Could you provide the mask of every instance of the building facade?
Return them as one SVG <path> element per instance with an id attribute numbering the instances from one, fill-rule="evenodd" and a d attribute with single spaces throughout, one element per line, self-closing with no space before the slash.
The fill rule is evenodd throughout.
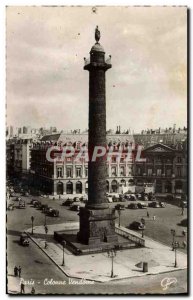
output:
<path id="1" fill-rule="evenodd" d="M 139 192 L 143 190 L 146 192 L 154 192 L 158 194 L 166 194 L 187 193 L 187 159 L 186 138 L 174 144 L 166 145 L 162 143 L 155 143 L 154 145 L 146 147 L 142 150 L 140 159 L 136 161 L 137 151 L 137 147 L 133 147 L 132 155 L 130 160 L 125 161 L 125 157 L 128 152 L 128 147 L 133 144 L 136 146 L 135 136 L 126 134 L 107 134 L 107 141 L 108 147 L 113 147 L 113 153 L 115 153 L 107 164 L 108 177 L 106 181 L 107 192 L 112 193 L 119 193 L 127 191 L 133 192 Z M 32 144 L 31 153 L 31 166 L 30 171 L 32 184 L 38 187 L 42 192 L 54 195 L 71 195 L 76 194 L 81 195 L 87 193 L 88 189 L 88 164 L 84 158 L 77 160 L 76 156 L 79 152 L 82 146 L 87 146 L 87 133 L 83 134 L 56 134 L 43 137 L 40 142 Z M 60 160 L 60 151 L 58 154 L 58 160 L 54 162 L 47 161 L 46 152 L 51 145 L 58 146 L 71 146 L 75 149 L 75 153 L 72 157 L 68 157 L 64 160 Z M 121 147 L 121 156 L 115 154 L 119 152 Z M 140 142 L 138 137 L 138 146 Z"/>

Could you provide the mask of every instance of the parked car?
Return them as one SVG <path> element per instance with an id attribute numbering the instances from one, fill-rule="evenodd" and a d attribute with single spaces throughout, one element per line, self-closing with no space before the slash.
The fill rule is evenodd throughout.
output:
<path id="1" fill-rule="evenodd" d="M 126 200 L 123 194 L 119 194 L 119 201 L 123 202 L 127 201 Z"/>
<path id="2" fill-rule="evenodd" d="M 46 204 L 42 204 L 40 208 L 42 211 L 43 212 L 44 212 L 48 209 L 48 205 Z"/>
<path id="3" fill-rule="evenodd" d="M 85 203 L 86 202 L 88 201 L 88 196 L 86 195 L 82 195 L 84 196 L 80 197 L 80 201 Z"/>
<path id="4" fill-rule="evenodd" d="M 20 199 L 18 208 L 21 209 L 25 209 L 25 201 L 21 200 Z"/>
<path id="5" fill-rule="evenodd" d="M 187 208 L 187 201 L 181 201 L 179 206 L 183 208 Z"/>
<path id="6" fill-rule="evenodd" d="M 29 195 L 29 193 L 27 192 L 23 192 L 22 195 L 26 197 L 30 196 Z"/>
<path id="7" fill-rule="evenodd" d="M 59 210 L 53 209 L 49 209 L 47 214 L 50 216 L 55 217 L 59 217 Z"/>
<path id="8" fill-rule="evenodd" d="M 150 203 L 149 202 L 148 206 L 154 208 L 160 208 L 160 206 L 158 202 L 154 201 Z"/>
<path id="9" fill-rule="evenodd" d="M 50 211 L 54 210 L 53 209 L 52 207 L 48 207 L 48 206 L 44 209 L 44 213 L 48 215 L 49 215 Z"/>
<path id="10" fill-rule="evenodd" d="M 30 202 L 31 205 L 33 205 L 35 201 L 38 201 L 36 199 L 32 199 Z"/>
<path id="11" fill-rule="evenodd" d="M 136 195 L 134 194 L 125 194 L 127 195 L 126 198 L 128 200 L 132 201 L 136 201 L 137 199 Z"/>
<path id="12" fill-rule="evenodd" d="M 159 205 L 161 208 L 165 208 L 166 207 L 166 203 L 165 202 L 161 202 L 160 200 Z"/>
<path id="13" fill-rule="evenodd" d="M 66 201 L 65 199 L 62 203 L 62 206 L 69 206 L 73 203 L 73 199 L 67 199 Z"/>
<path id="14" fill-rule="evenodd" d="M 70 210 L 75 211 L 79 211 L 80 209 L 81 206 L 82 208 L 81 203 L 72 203 L 74 204 L 70 205 Z"/>
<path id="15" fill-rule="evenodd" d="M 121 204 L 117 204 L 116 206 L 115 204 L 115 209 L 118 210 L 125 210 L 125 205 Z"/>
<path id="16" fill-rule="evenodd" d="M 141 222 L 135 221 L 133 221 L 128 227 L 129 229 L 136 230 L 142 230 L 140 229 L 144 228 L 144 226 Z"/>
<path id="17" fill-rule="evenodd" d="M 37 200 L 35 201 L 34 201 L 33 205 L 35 208 L 39 208 L 41 205 L 41 201 Z"/>
<path id="18" fill-rule="evenodd" d="M 119 202 L 120 200 L 119 195 L 117 196 L 118 195 L 113 195 L 112 199 L 114 203 L 115 202 Z"/>
<path id="19" fill-rule="evenodd" d="M 15 201 L 20 201 L 21 199 L 21 197 L 17 197 L 16 196 Z"/>
<path id="20" fill-rule="evenodd" d="M 127 208 L 132 209 L 138 209 L 138 205 L 135 203 L 130 203 L 127 207 Z"/>
<path id="21" fill-rule="evenodd" d="M 27 234 L 23 233 L 20 235 L 20 244 L 23 246 L 29 246 L 29 240 Z"/>
<path id="22" fill-rule="evenodd" d="M 138 203 L 137 204 L 138 208 L 141 209 L 147 209 L 148 205 L 147 203 L 140 202 Z"/>
<path id="23" fill-rule="evenodd" d="M 142 193 L 140 193 L 136 195 L 137 199 L 140 200 L 145 200 L 142 198 L 144 198 Z"/>
<path id="24" fill-rule="evenodd" d="M 78 197 L 74 197 L 73 200 L 73 202 L 80 202 L 80 198 Z"/>

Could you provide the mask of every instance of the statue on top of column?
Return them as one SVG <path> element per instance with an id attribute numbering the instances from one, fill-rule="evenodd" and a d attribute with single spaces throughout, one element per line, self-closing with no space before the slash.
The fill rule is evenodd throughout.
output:
<path id="1" fill-rule="evenodd" d="M 97 43 L 99 42 L 100 38 L 100 31 L 98 30 L 98 26 L 96 26 L 95 33 L 95 39 Z"/>

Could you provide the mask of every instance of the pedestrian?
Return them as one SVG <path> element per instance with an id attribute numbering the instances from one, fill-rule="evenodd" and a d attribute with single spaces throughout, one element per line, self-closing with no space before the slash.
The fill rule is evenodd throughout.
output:
<path id="1" fill-rule="evenodd" d="M 35 289 L 36 288 L 32 287 L 31 292 L 31 294 L 35 294 Z"/>
<path id="2" fill-rule="evenodd" d="M 45 249 L 47 249 L 48 245 L 46 241 L 45 242 Z"/>
<path id="3" fill-rule="evenodd" d="M 149 217 L 149 212 L 147 210 L 147 216 L 149 219 L 150 215 Z"/>
<path id="4" fill-rule="evenodd" d="M 48 232 L 48 228 L 46 224 L 45 226 L 45 230 L 46 236 Z"/>
<path id="5" fill-rule="evenodd" d="M 25 294 L 25 285 L 23 279 L 20 284 L 21 286 L 21 294 Z"/>
<path id="6" fill-rule="evenodd" d="M 18 275 L 18 269 L 16 265 L 14 268 L 14 276 L 17 277 Z"/>
<path id="7" fill-rule="evenodd" d="M 144 226 L 145 224 L 145 219 L 143 218 L 141 218 L 141 222 Z"/>
<path id="8" fill-rule="evenodd" d="M 154 214 L 153 219 L 155 222 L 156 217 Z"/>
<path id="9" fill-rule="evenodd" d="M 184 242 L 182 243 L 183 245 L 184 250 L 185 249 L 187 245 L 186 241 L 182 241 Z"/>
<path id="10" fill-rule="evenodd" d="M 184 230 L 183 229 L 182 234 L 185 238 L 186 234 L 186 231 Z"/>
<path id="11" fill-rule="evenodd" d="M 21 276 L 21 267 L 19 265 L 18 270 L 19 279 Z"/>

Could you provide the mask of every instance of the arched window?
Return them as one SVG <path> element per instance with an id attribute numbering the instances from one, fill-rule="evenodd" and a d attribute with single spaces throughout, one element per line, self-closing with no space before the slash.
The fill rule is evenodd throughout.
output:
<path id="1" fill-rule="evenodd" d="M 63 183 L 62 182 L 58 182 L 57 187 L 57 193 L 58 195 L 62 195 L 63 193 Z"/>
<path id="2" fill-rule="evenodd" d="M 165 192 L 167 193 L 171 193 L 172 191 L 172 185 L 170 181 L 166 181 L 165 186 Z"/>
<path id="3" fill-rule="evenodd" d="M 123 178 L 121 181 L 121 185 L 124 186 L 126 186 L 126 182 Z"/>
<path id="4" fill-rule="evenodd" d="M 115 180 L 113 180 L 111 184 L 112 191 L 113 193 L 117 193 L 118 191 L 118 182 Z"/>
<path id="5" fill-rule="evenodd" d="M 79 180 L 76 184 L 76 193 L 78 194 L 82 194 L 82 184 Z"/>
<path id="6" fill-rule="evenodd" d="M 109 183 L 110 182 L 106 181 L 106 188 L 107 194 L 109 191 Z"/>
<path id="7" fill-rule="evenodd" d="M 66 185 L 66 193 L 69 194 L 73 194 L 73 183 L 70 181 L 68 181 Z"/>
<path id="8" fill-rule="evenodd" d="M 178 193 L 182 193 L 183 191 L 183 186 L 182 181 L 179 180 L 175 182 L 175 192 Z"/>

